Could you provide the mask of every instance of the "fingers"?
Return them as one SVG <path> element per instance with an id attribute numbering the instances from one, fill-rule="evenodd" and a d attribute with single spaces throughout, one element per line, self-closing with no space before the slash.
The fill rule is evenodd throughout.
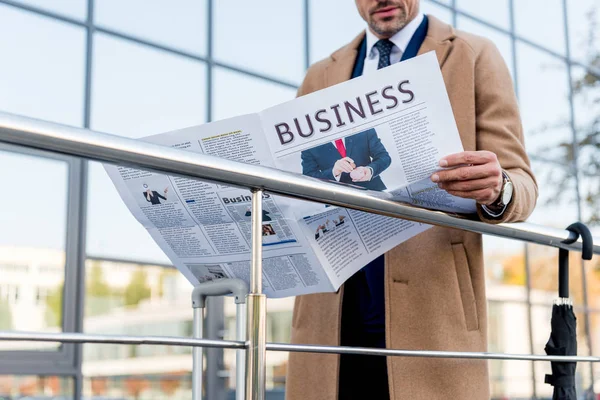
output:
<path id="1" fill-rule="evenodd" d="M 353 170 L 354 168 L 355 170 L 356 166 L 354 162 L 353 159 L 352 159 L 349 157 L 345 157 L 341 159 L 347 161 L 351 166 Z"/>
<path id="2" fill-rule="evenodd" d="M 471 191 L 467 191 L 447 190 L 448 193 L 455 196 L 463 198 L 472 199 L 476 200 L 480 204 L 487 205 L 491 204 L 498 198 L 499 192 L 496 191 L 490 188 L 477 190 Z"/>
<path id="3" fill-rule="evenodd" d="M 347 160 L 343 159 L 336 162 L 336 163 L 341 171 L 344 172 L 349 173 L 354 169 L 350 163 Z"/>
<path id="4" fill-rule="evenodd" d="M 440 160 L 439 165 L 444 168 L 451 167 L 459 166 L 463 164 L 472 165 L 479 165 L 488 163 L 497 162 L 497 157 L 495 153 L 488 151 L 481 150 L 479 151 L 467 151 L 450 155 L 445 157 Z"/>
<path id="5" fill-rule="evenodd" d="M 486 177 L 488 178 L 463 181 L 452 181 L 440 183 L 437 185 L 441 188 L 449 192 L 452 191 L 462 191 L 466 192 L 489 188 L 497 188 L 498 179 L 495 177 Z"/>
<path id="6" fill-rule="evenodd" d="M 498 180 L 501 175 L 501 170 L 497 164 L 485 164 L 483 165 L 464 166 L 449 170 L 437 171 L 431 178 L 433 182 L 439 182 L 441 183 L 455 181 L 464 181 L 491 178 Z"/>

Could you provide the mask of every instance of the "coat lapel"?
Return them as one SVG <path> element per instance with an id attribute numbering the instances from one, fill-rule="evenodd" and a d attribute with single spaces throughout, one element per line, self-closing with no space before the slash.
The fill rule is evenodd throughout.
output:
<path id="1" fill-rule="evenodd" d="M 328 87 L 351 79 L 353 69 L 358 53 L 358 49 L 366 33 L 361 32 L 353 41 L 338 50 L 331 55 L 332 62 L 327 66 L 325 73 L 325 81 L 326 87 Z"/>
<path id="2" fill-rule="evenodd" d="M 455 37 L 454 29 L 449 25 L 443 22 L 431 15 L 428 15 L 429 25 L 427 35 L 419 50 L 418 55 L 424 54 L 430 51 L 435 51 L 438 62 L 441 69 L 446 60 L 452 47 L 452 41 Z"/>

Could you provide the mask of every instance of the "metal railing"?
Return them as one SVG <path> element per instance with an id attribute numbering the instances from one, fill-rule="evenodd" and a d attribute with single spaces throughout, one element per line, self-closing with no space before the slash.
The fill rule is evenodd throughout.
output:
<path id="1" fill-rule="evenodd" d="M 265 351 L 359 354 L 390 356 L 544 361 L 600 362 L 600 357 L 528 355 L 474 352 L 419 351 L 330 346 L 266 343 L 265 327 L 266 299 L 262 291 L 262 251 L 261 212 L 263 191 L 275 194 L 329 204 L 392 217 L 512 239 L 570 250 L 581 251 L 582 245 L 581 239 L 569 244 L 565 244 L 577 236 L 570 231 L 523 223 L 488 224 L 445 213 L 418 208 L 391 200 L 391 196 L 328 183 L 308 177 L 261 166 L 251 165 L 121 137 L 8 114 L 0 112 L 0 142 L 40 149 L 94 160 L 250 189 L 252 193 L 252 255 L 250 291 L 247 309 L 247 342 L 167 337 L 141 337 L 68 333 L 56 333 L 0 332 L 0 340 L 17 340 L 71 343 L 92 343 L 143 344 L 246 349 L 246 399 L 263 400 L 265 393 Z M 595 238 L 593 252 L 600 255 L 600 238 Z"/>

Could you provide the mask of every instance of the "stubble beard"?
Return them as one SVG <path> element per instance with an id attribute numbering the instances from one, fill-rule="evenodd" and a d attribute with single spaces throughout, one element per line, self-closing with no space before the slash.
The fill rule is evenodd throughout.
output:
<path id="1" fill-rule="evenodd" d="M 392 36 L 398 32 L 402 29 L 407 25 L 408 21 L 406 11 L 403 7 L 399 9 L 401 14 L 397 17 L 390 17 L 379 21 L 375 21 L 373 15 L 370 16 L 369 25 L 372 31 L 379 35 L 379 36 L 388 38 Z"/>

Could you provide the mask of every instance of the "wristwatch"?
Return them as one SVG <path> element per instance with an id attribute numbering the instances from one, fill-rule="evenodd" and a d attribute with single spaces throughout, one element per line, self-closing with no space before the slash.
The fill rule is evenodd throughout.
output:
<path id="1" fill-rule="evenodd" d="M 502 184 L 502 188 L 499 196 L 497 200 L 493 203 L 487 206 L 493 210 L 502 210 L 509 204 L 512 199 L 513 193 L 513 184 L 507 174 L 503 170 L 502 172 L 503 180 Z"/>

